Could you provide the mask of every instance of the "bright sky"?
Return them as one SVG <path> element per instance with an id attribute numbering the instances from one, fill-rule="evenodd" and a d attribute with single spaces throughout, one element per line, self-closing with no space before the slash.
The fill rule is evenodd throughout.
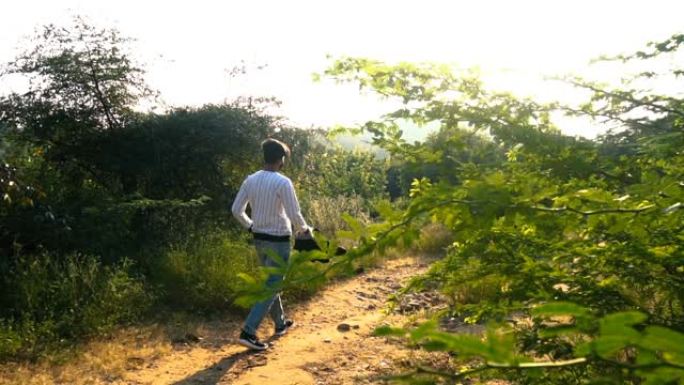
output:
<path id="1" fill-rule="evenodd" d="M 422 0 L 418 1 L 376 0 L 319 1 L 275 0 L 210 1 L 80 0 L 24 0 L 6 2 L 0 15 L 0 61 L 11 61 L 22 36 L 30 35 L 36 26 L 50 22 L 63 23 L 76 14 L 87 16 L 98 25 L 116 27 L 125 35 L 136 38 L 136 54 L 147 65 L 149 82 L 169 105 L 196 105 L 233 99 L 238 95 L 275 96 L 284 103 L 278 112 L 294 123 L 305 127 L 359 123 L 378 116 L 386 106 L 358 93 L 354 87 L 312 82 L 311 73 L 322 71 L 329 62 L 325 54 L 363 56 L 389 61 L 433 61 L 455 63 L 462 67 L 479 66 L 492 87 L 544 99 L 576 99 L 578 95 L 559 85 L 540 82 L 542 75 L 580 73 L 598 77 L 611 74 L 587 68 L 588 61 L 602 54 L 629 52 L 642 48 L 647 41 L 664 39 L 675 33 L 684 31 L 684 2 L 671 0 L 574 1 L 510 0 L 490 1 Z M 562 123 L 563 131 L 593 137 L 598 127 L 567 121 Z M 248 74 L 231 79 L 226 72 L 243 61 L 247 64 Z"/>

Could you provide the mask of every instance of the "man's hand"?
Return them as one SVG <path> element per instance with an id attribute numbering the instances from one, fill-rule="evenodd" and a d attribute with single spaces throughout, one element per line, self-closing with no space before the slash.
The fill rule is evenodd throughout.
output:
<path id="1" fill-rule="evenodd" d="M 313 233 L 313 229 L 310 227 L 309 227 L 304 230 L 300 231 L 295 234 L 295 237 L 298 239 L 312 239 L 314 238 Z"/>

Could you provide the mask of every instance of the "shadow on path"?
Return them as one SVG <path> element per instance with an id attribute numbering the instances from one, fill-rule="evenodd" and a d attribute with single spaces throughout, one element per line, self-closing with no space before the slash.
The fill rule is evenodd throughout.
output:
<path id="1" fill-rule="evenodd" d="M 246 350 L 244 351 L 235 353 L 229 356 L 223 358 L 217 362 L 194 374 L 179 381 L 173 383 L 173 385 L 217 385 L 228 372 L 237 363 L 252 356 L 263 352 L 251 350 Z"/>

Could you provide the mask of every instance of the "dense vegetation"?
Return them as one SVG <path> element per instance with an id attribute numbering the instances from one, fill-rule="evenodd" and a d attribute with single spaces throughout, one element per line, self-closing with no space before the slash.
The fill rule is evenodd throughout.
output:
<path id="1" fill-rule="evenodd" d="M 114 30 L 94 28 L 79 18 L 69 27 L 46 26 L 26 45 L 31 47 L 3 67 L 2 75 L 26 81 L 27 90 L 0 96 L 0 328 L 0 359 L 33 358 L 58 346 L 107 331 L 120 324 L 137 320 L 160 308 L 215 312 L 233 308 L 233 301 L 241 283 L 238 273 L 254 274 L 256 268 L 247 235 L 231 217 L 229 207 L 244 177 L 261 166 L 260 142 L 270 135 L 290 143 L 294 153 L 285 172 L 295 181 L 306 217 L 324 231 L 334 231 L 342 226 L 342 211 L 364 218 L 370 217 L 371 200 L 384 196 L 385 162 L 368 153 L 343 150 L 332 145 L 320 130 L 306 130 L 288 126 L 279 118 L 265 114 L 259 100 L 243 100 L 228 104 L 169 108 L 161 112 L 142 113 L 135 110 L 141 102 L 154 103 L 157 96 L 144 82 L 144 71 L 127 50 L 130 42 Z M 305 284 L 292 290 L 306 290 Z"/>
<path id="2" fill-rule="evenodd" d="M 483 89 L 480 79 L 467 73 L 459 75 L 442 66 L 408 64 L 389 65 L 365 59 L 347 58 L 338 60 L 326 73 L 341 81 L 352 81 L 388 97 L 401 99 L 405 107 L 361 127 L 402 166 L 402 170 L 414 176 L 406 209 L 380 207 L 386 223 L 343 234 L 360 240 L 359 254 L 399 243 L 412 244 L 425 224 L 437 223 L 449 229 L 452 238 L 445 257 L 433 265 L 429 273 L 414 280 L 414 290 L 436 287 L 451 300 L 449 313 L 467 323 L 489 322 L 487 336 L 455 335 L 440 330 L 437 322 L 429 322 L 415 329 L 379 328 L 378 335 L 402 336 L 427 349 L 447 351 L 457 357 L 453 370 L 420 367 L 413 373 L 394 377 L 398 381 L 424 384 L 498 378 L 521 384 L 582 384 L 589 383 L 672 384 L 684 382 L 684 201 L 684 101 L 677 96 L 656 94 L 636 88 L 640 80 L 658 78 L 678 82 L 683 73 L 679 67 L 663 73 L 645 70 L 616 89 L 579 79 L 566 80 L 592 93 L 591 99 L 581 107 L 546 105 Z M 550 113 L 557 110 L 619 123 L 620 128 L 594 141 L 563 136 L 549 119 Z M 608 59 L 650 65 L 652 60 L 674 53 L 684 42 L 684 36 L 678 35 L 634 55 Z M 439 123 L 440 131 L 425 143 L 410 144 L 401 139 L 400 128 L 406 120 L 418 125 Z"/>

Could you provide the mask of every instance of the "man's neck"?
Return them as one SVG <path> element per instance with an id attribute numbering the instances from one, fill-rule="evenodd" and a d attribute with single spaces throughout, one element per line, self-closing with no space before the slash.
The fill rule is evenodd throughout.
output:
<path id="1" fill-rule="evenodd" d="M 263 170 L 271 172 L 275 172 L 279 171 L 280 168 L 278 164 L 264 164 Z"/>

